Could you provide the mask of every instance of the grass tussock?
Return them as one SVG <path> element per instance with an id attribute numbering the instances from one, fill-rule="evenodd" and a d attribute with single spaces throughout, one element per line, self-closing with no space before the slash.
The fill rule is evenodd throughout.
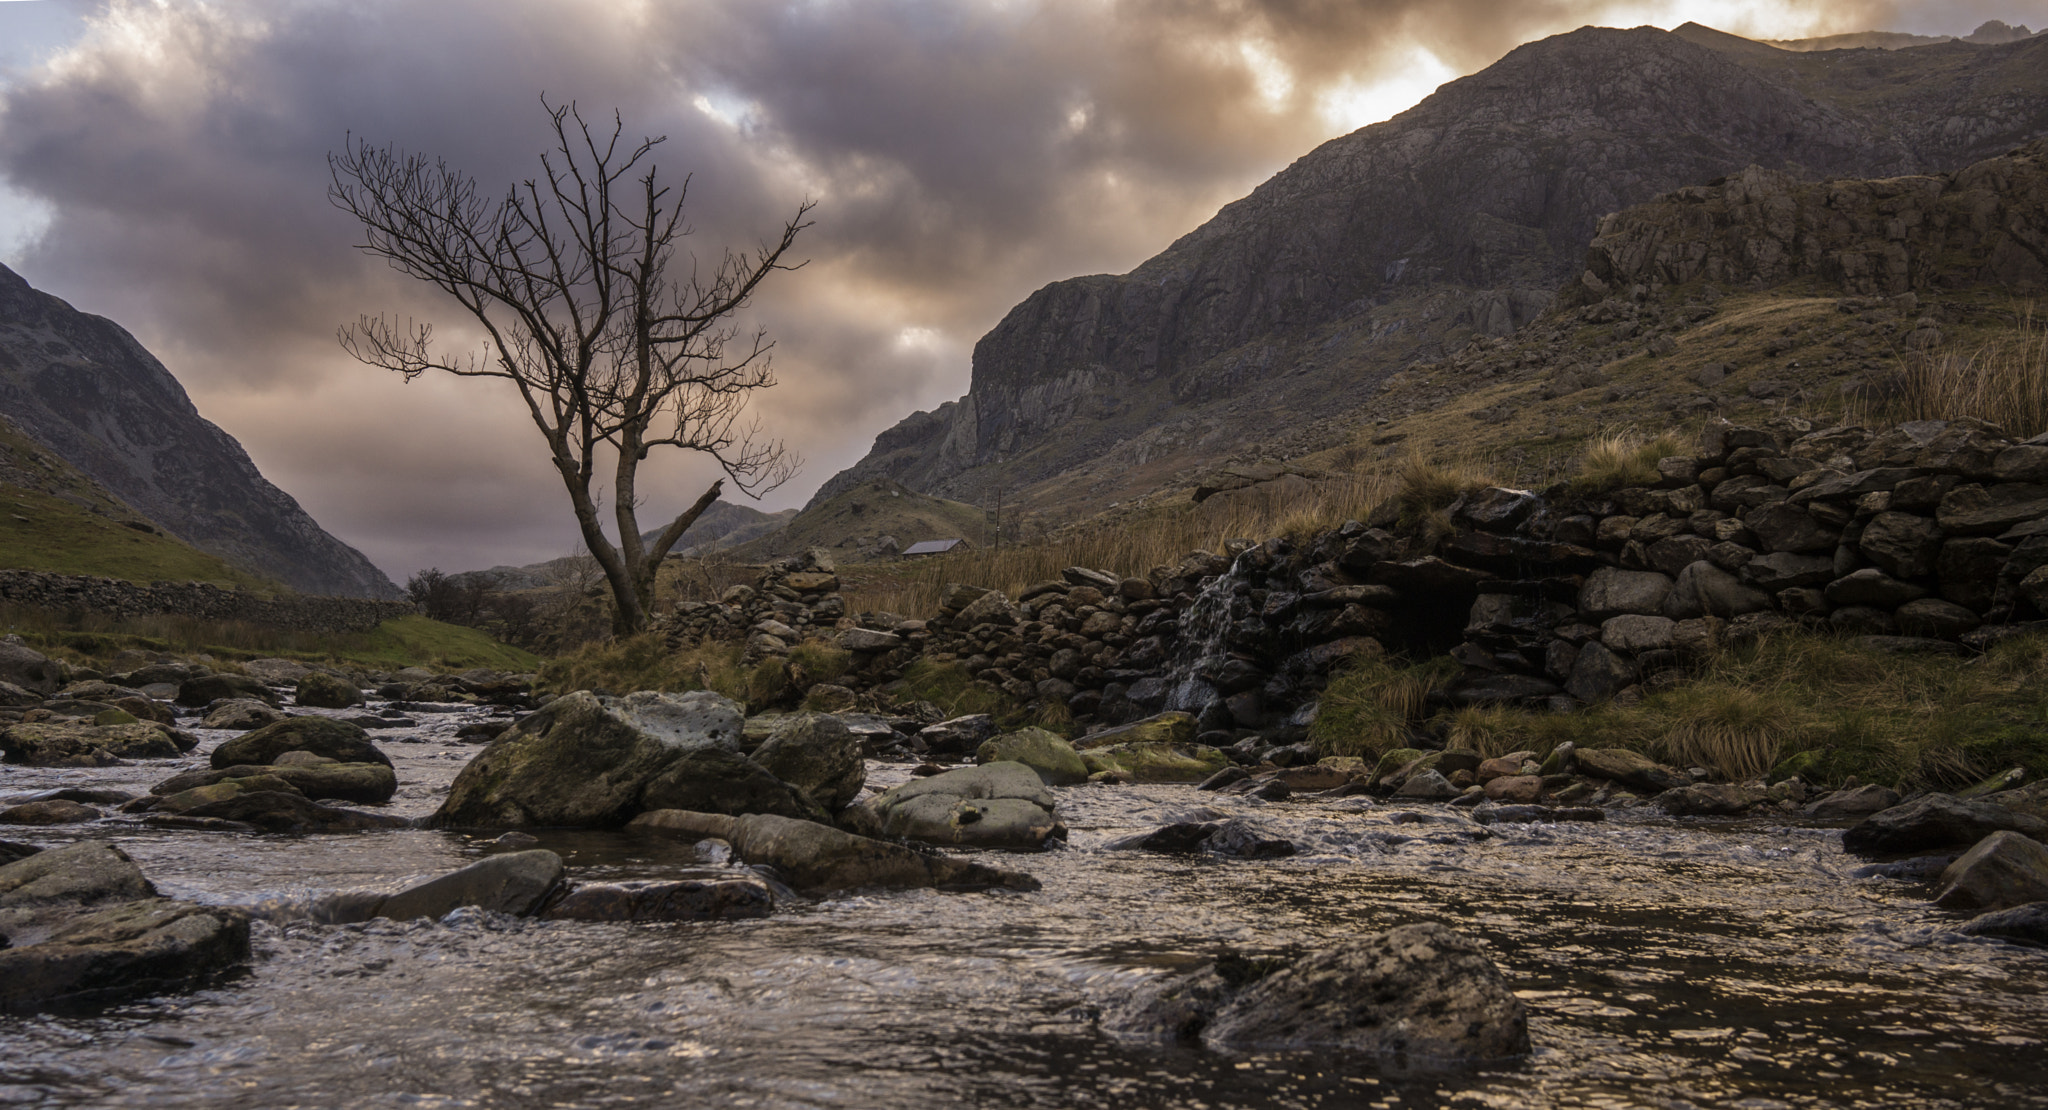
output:
<path id="1" fill-rule="evenodd" d="M 1487 467 L 1470 460 L 1444 462 L 1432 460 L 1419 455 L 1410 455 L 1400 464 L 1394 495 L 1401 525 L 1409 527 L 1439 525 L 1448 530 L 1448 518 L 1443 516 L 1451 506 L 1467 493 L 1494 484 L 1495 480 Z"/>
<path id="2" fill-rule="evenodd" d="M 1333 676 L 1321 700 L 1319 714 L 1309 733 L 1319 755 L 1375 758 L 1387 751 L 1409 746 L 1415 730 L 1427 713 L 1432 694 L 1446 688 L 1459 672 L 1456 663 L 1447 657 L 1438 657 L 1418 664 L 1396 657 L 1381 656 L 1353 663 Z"/>
<path id="3" fill-rule="evenodd" d="M 1066 706 L 1055 703 L 1023 703 L 991 683 L 973 679 L 957 665 L 920 659 L 907 668 L 900 685 L 894 692 L 901 700 L 929 702 L 948 718 L 976 714 L 988 714 L 1006 728 L 1041 727 L 1065 735 L 1073 732 L 1073 719 Z"/>
<path id="4" fill-rule="evenodd" d="M 1646 437 L 1622 430 L 1604 434 L 1591 441 L 1580 460 L 1572 483 L 1579 491 L 1590 492 L 1636 486 L 1654 486 L 1661 480 L 1657 465 L 1663 459 L 1684 453 L 1689 447 L 1678 433 L 1668 431 L 1653 437 Z"/>
<path id="5" fill-rule="evenodd" d="M 1566 715 L 1509 708 L 1468 709 L 1447 713 L 1425 724 L 1450 744 L 1494 755 L 1524 748 L 1545 754 L 1568 739 L 1581 747 L 1624 747 L 1680 767 L 1704 767 L 1731 781 L 1754 780 L 1798 755 L 1807 782 L 1834 785 L 1851 776 L 1904 789 L 1959 789 L 2012 766 L 2027 767 L 2030 777 L 2048 774 L 2048 694 L 2037 681 L 2048 661 L 2048 637 L 2026 637 L 2006 642 L 1976 659 L 1870 653 L 1834 637 L 1791 631 L 1717 654 L 1685 681 L 1651 693 L 1632 705 L 1602 704 Z"/>
<path id="6" fill-rule="evenodd" d="M 1897 396 L 1878 406 L 1879 411 L 1859 414 L 1865 424 L 1912 420 L 1953 420 L 1970 417 L 1988 422 L 2017 437 L 2026 439 L 2048 430 L 2048 321 L 2036 319 L 2030 310 L 2022 314 L 2017 326 L 1967 351 L 1949 351 L 1930 358 L 1908 358 L 1900 368 Z"/>

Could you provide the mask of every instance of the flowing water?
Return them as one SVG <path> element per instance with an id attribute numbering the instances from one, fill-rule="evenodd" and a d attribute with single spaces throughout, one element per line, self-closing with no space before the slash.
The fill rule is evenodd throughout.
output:
<path id="1" fill-rule="evenodd" d="M 1007 859 L 1043 880 L 1040 893 L 860 895 L 783 905 L 772 918 L 741 923 L 644 926 L 535 922 L 460 911 L 440 923 L 258 924 L 249 970 L 209 988 L 86 1013 L 0 1018 L 0 1102 L 44 1106 L 366 1107 L 717 1106 L 760 1107 L 2048 1107 L 2048 952 L 1955 936 L 1921 885 L 1855 877 L 1834 830 L 1620 818 L 1605 824 L 1479 828 L 1446 808 L 1213 797 L 1183 786 L 1061 789 L 1069 849 Z M 1453 1080 L 1391 1082 L 1346 1061 L 1292 1055 L 1231 1056 L 1109 1039 L 1092 1026 L 1096 1009 L 1147 976 L 1192 965 L 1222 949 L 1286 953 L 1417 920 L 1444 920 L 1483 938 L 1531 1012 L 1532 1059 Z M 115 839 L 169 895 L 246 906 L 436 874 L 501 849 L 478 837 L 424 830 L 292 837 L 143 829 L 106 822 L 81 829 L 9 830 L 9 837 L 53 845 L 87 835 Z M 1305 848 L 1288 861 L 1248 862 L 1103 851 L 1105 841 L 1203 810 L 1254 817 Z M 695 862 L 677 843 L 652 834 L 541 833 L 580 879 L 651 877 Z M 438 717 L 400 743 L 381 735 L 405 783 L 395 811 L 424 815 L 473 749 L 450 742 L 455 718 Z M 91 783 L 140 789 L 197 759 L 86 771 L 0 769 L 0 793 Z M 875 766 L 874 783 L 902 781 L 906 767 Z"/>
<path id="2" fill-rule="evenodd" d="M 1168 691 L 1164 708 L 1199 713 L 1216 699 L 1217 691 L 1203 676 L 1229 659 L 1226 641 L 1236 589 L 1242 582 L 1238 574 L 1237 563 L 1234 559 L 1227 573 L 1210 577 L 1185 612 L 1181 615 L 1176 653 L 1164 676 Z"/>

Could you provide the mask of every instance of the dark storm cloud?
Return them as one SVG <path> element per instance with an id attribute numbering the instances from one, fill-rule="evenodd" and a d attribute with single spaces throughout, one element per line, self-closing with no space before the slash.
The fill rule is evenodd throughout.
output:
<path id="1" fill-rule="evenodd" d="M 812 460 L 806 474 L 769 503 L 790 504 L 862 453 L 878 429 L 963 391 L 971 343 L 1030 289 L 1073 273 L 1126 270 L 1310 147 L 1347 128 L 1329 96 L 1403 76 L 1425 52 L 1453 72 L 1471 72 L 1528 38 L 1620 14 L 1634 22 L 1682 5 L 1492 0 L 807 0 L 641 4 L 562 0 L 237 0 L 169 5 L 120 1 L 56 65 L 7 91 L 0 123 L 0 177 L 54 206 L 54 219 L 22 267 L 29 280 L 133 329 L 183 380 L 205 413 L 243 441 L 270 477 L 396 576 L 433 562 L 451 568 L 550 557 L 574 541 L 561 493 L 517 407 L 482 383 L 400 382 L 341 357 L 332 330 L 363 312 L 414 313 L 460 341 L 463 321 L 423 290 L 351 250 L 355 229 L 326 203 L 326 156 L 348 133 L 442 155 L 493 187 L 530 174 L 546 139 L 539 95 L 623 114 L 630 134 L 665 134 L 663 170 L 689 174 L 699 250 L 754 244 L 807 196 L 821 203 L 801 251 L 813 265 L 777 279 L 750 314 L 776 334 L 782 386 L 763 399 L 763 418 Z M 647 516 L 685 504 L 712 474 L 703 465 L 667 461 Z"/>

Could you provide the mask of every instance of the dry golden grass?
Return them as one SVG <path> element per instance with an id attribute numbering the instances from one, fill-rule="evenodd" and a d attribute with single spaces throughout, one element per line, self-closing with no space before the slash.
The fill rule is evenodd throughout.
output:
<path id="1" fill-rule="evenodd" d="M 1389 750 L 1408 746 L 1412 731 L 1426 716 L 1430 695 L 1447 686 L 1460 670 L 1454 661 L 1443 656 L 1415 665 L 1399 658 L 1378 657 L 1357 662 L 1333 676 L 1310 734 L 1319 755 L 1376 757 Z"/>
<path id="2" fill-rule="evenodd" d="M 1898 395 L 1887 402 L 1851 410 L 1856 422 L 1872 425 L 1911 420 L 1950 420 L 1972 418 L 1986 421 L 2019 438 L 2029 438 L 2048 430 L 2048 322 L 2036 320 L 2030 307 L 2021 313 L 2018 325 L 1965 351 L 1947 351 L 1933 357 L 1909 357 L 1901 362 Z"/>
<path id="3" fill-rule="evenodd" d="M 1654 486 L 1661 480 L 1657 465 L 1662 459 L 1684 453 L 1689 448 L 1686 440 L 1675 432 L 1667 431 L 1654 436 L 1644 436 L 1626 428 L 1598 435 L 1589 444 L 1579 461 L 1573 484 L 1581 490 L 1592 491 L 1637 486 Z"/>

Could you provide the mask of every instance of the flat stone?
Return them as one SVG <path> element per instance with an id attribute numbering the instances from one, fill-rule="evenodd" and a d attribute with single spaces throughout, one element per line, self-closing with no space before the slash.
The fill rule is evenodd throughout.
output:
<path id="1" fill-rule="evenodd" d="M 1944 870 L 1939 881 L 1942 889 L 1935 899 L 1937 905 L 1953 909 L 2002 910 L 2033 902 L 2048 901 L 2048 847 L 2020 833 L 2008 830 L 1992 833 Z"/>
<path id="2" fill-rule="evenodd" d="M 1906 603 L 1927 596 L 1926 587 L 1899 581 L 1874 566 L 1855 571 L 1828 584 L 1825 591 L 1826 600 L 1837 606 L 1867 606 L 1887 610 L 1894 609 Z"/>
<path id="3" fill-rule="evenodd" d="M 552 904 L 540 916 L 546 919 L 604 922 L 683 922 L 758 919 L 771 915 L 775 900 L 766 882 L 750 871 L 730 869 L 700 876 L 654 881 L 629 881 L 578 885 Z"/>
<path id="4" fill-rule="evenodd" d="M 1673 581 L 1663 574 L 1603 567 L 1589 576 L 1578 598 L 1578 607 L 1585 619 L 1597 622 L 1625 614 L 1655 614 L 1660 612 L 1673 587 Z"/>
<path id="5" fill-rule="evenodd" d="M 1873 815 L 1844 833 L 1844 850 L 1861 855 L 1903 854 L 1934 849 L 1971 847 L 1997 831 L 2015 831 L 2035 840 L 2048 833 L 2048 821 L 2022 814 L 1986 801 L 1966 801 L 1942 794 L 1930 794 Z"/>

